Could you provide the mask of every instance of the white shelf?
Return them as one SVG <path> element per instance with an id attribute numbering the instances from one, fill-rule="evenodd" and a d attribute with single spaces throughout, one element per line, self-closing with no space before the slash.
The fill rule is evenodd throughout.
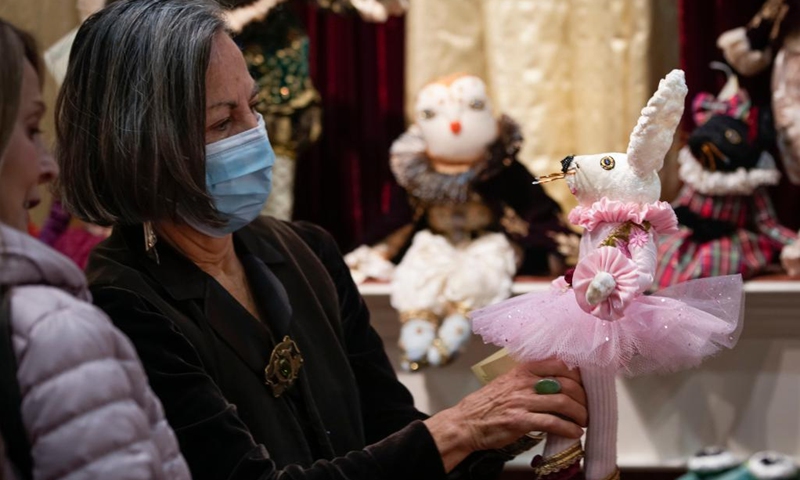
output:
<path id="1" fill-rule="evenodd" d="M 772 449 L 800 458 L 800 282 L 776 277 L 766 277 L 745 283 L 745 326 L 737 347 L 705 362 L 699 369 L 669 375 L 617 380 L 620 416 L 618 449 L 620 465 L 624 467 L 676 467 L 701 447 L 713 444 L 726 446 L 742 458 L 757 451 Z M 399 379 L 412 391 L 419 409 L 431 413 L 453 405 L 480 386 L 469 367 L 497 350 L 474 336 L 467 351 L 452 364 L 443 368 L 429 368 L 417 373 L 398 372 Z M 373 325 L 384 340 L 389 357 L 397 367 L 399 322 L 389 302 L 390 286 L 384 283 L 367 283 L 359 287 L 371 311 Z M 518 281 L 513 286 L 513 294 L 548 290 L 550 281 L 541 279 L 534 281 Z M 511 462 L 515 466 L 527 466 L 537 449 Z"/>
<path id="2" fill-rule="evenodd" d="M 745 282 L 744 286 L 745 296 L 745 325 L 743 336 L 750 338 L 800 338 L 800 280 L 775 280 L 759 279 Z M 382 309 L 391 308 L 389 304 L 390 287 L 388 283 L 375 283 L 363 283 L 359 288 L 362 295 L 371 303 Z M 513 284 L 512 293 L 516 295 L 537 291 L 547 291 L 551 284 L 546 280 L 536 280 L 534 281 L 518 281 Z"/>
<path id="3" fill-rule="evenodd" d="M 749 294 L 775 294 L 796 293 L 800 294 L 800 280 L 759 280 L 745 281 L 744 288 L 745 292 Z M 543 280 L 523 281 L 515 281 L 512 287 L 512 294 L 517 295 L 537 291 L 546 291 L 549 287 L 549 281 Z M 368 282 L 358 286 L 362 296 L 388 296 L 390 293 L 390 284 L 385 282 Z M 800 299 L 798 299 L 798 305 L 800 305 Z"/>

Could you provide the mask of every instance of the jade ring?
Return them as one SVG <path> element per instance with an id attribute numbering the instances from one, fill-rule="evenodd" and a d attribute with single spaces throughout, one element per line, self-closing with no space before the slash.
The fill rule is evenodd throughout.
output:
<path id="1" fill-rule="evenodd" d="M 543 378 L 535 383 L 534 387 L 534 391 L 538 394 L 542 395 L 555 394 L 560 393 L 562 389 L 560 382 L 554 378 Z"/>

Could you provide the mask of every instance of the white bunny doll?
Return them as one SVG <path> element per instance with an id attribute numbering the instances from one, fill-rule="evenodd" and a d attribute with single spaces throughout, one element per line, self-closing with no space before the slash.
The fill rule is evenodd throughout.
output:
<path id="1" fill-rule="evenodd" d="M 627 153 L 608 153 L 564 158 L 562 172 L 540 178 L 540 182 L 565 177 L 579 204 L 569 215 L 570 222 L 585 228 L 575 272 L 554 281 L 552 291 L 525 295 L 472 313 L 473 328 L 486 342 L 505 347 L 517 361 L 530 361 L 556 357 L 573 367 L 580 367 L 588 401 L 590 423 L 586 436 L 584 469 L 587 480 L 617 479 L 616 456 L 617 411 L 615 385 L 615 373 L 637 374 L 669 371 L 694 366 L 723 347 L 732 347 L 737 339 L 741 307 L 741 276 L 733 276 L 691 281 L 651 295 L 643 295 L 653 283 L 656 263 L 656 237 L 676 229 L 676 216 L 668 203 L 659 201 L 660 185 L 658 174 L 682 114 L 686 89 L 683 71 L 675 70 L 662 80 L 655 95 L 650 99 L 630 137 Z M 576 469 L 582 453 L 579 441 L 549 435 L 543 457 L 533 465 L 541 479 L 553 475 L 561 479 L 565 469 Z"/>

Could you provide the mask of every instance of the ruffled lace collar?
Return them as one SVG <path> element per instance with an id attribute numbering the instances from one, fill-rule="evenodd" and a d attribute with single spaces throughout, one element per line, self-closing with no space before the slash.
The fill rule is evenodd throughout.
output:
<path id="1" fill-rule="evenodd" d="M 572 224 L 583 227 L 590 232 L 602 223 L 622 223 L 629 221 L 639 224 L 649 222 L 657 233 L 661 234 L 670 233 L 677 231 L 677 219 L 673 210 L 669 203 L 661 201 L 647 204 L 641 204 L 630 202 L 625 202 L 604 198 L 587 207 L 581 206 L 576 207 L 569 213 L 569 220 Z"/>
<path id="2" fill-rule="evenodd" d="M 767 152 L 763 154 L 759 163 L 767 167 L 748 169 L 740 168 L 732 172 L 712 172 L 704 169 L 692 154 L 688 147 L 683 147 L 680 151 L 678 157 L 679 165 L 679 176 L 683 182 L 697 192 L 706 195 L 716 196 L 733 195 L 751 195 L 758 187 L 778 184 L 781 174 L 774 166 L 774 162 Z"/>
<path id="3" fill-rule="evenodd" d="M 399 138 L 394 142 L 391 148 L 390 167 L 399 185 L 406 189 L 412 198 L 425 202 L 463 203 L 470 197 L 475 181 L 483 181 L 499 173 L 505 164 L 516 160 L 522 141 L 521 130 L 517 123 L 505 114 L 499 118 L 499 137 L 487 150 L 486 158 L 478 162 L 467 171 L 459 174 L 445 174 L 437 172 L 432 166 L 426 152 L 427 146 L 418 125 L 413 125 Z"/>

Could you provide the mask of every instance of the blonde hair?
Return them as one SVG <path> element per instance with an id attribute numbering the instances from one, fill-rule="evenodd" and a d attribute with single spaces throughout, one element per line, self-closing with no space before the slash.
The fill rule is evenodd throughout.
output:
<path id="1" fill-rule="evenodd" d="M 25 61 L 29 61 L 39 74 L 39 61 L 34 40 L 30 35 L 22 31 L 0 18 L 0 57 L 3 63 L 3 67 L 0 71 L 0 169 L 2 169 L 3 158 L 11 135 L 15 127 L 19 108 L 21 88 Z"/>
<path id="2" fill-rule="evenodd" d="M 15 125 L 20 101 L 19 97 L 22 79 L 23 65 L 22 45 L 19 38 L 6 22 L 0 20 L 0 58 L 3 58 L 4 68 L 0 69 L 0 168 L 2 168 L 2 162 L 8 142 Z"/>

